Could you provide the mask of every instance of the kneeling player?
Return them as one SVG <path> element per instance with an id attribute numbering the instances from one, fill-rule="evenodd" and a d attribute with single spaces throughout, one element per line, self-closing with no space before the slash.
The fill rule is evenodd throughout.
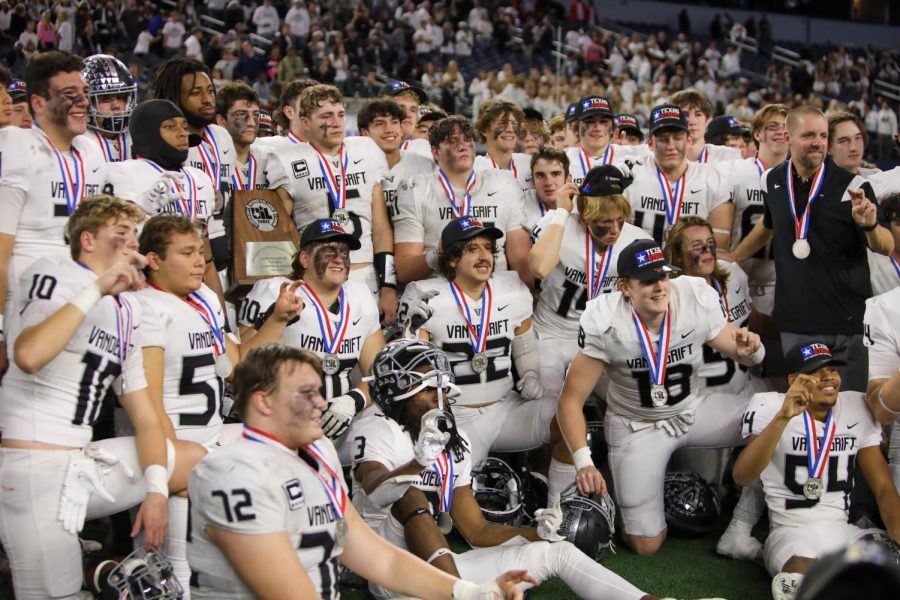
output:
<path id="1" fill-rule="evenodd" d="M 538 528 L 507 526 L 486 521 L 471 489 L 472 457 L 465 434 L 456 429 L 448 397 L 458 392 L 447 356 L 432 344 L 412 338 L 393 341 L 379 352 L 373 365 L 370 388 L 375 405 L 354 422 L 350 430 L 358 450 L 354 463 L 354 504 L 368 522 L 377 523 L 377 533 L 393 544 L 409 550 L 447 573 L 478 581 L 487 580 L 510 568 L 527 569 L 539 582 L 558 575 L 580 598 L 633 599 L 648 596 L 592 559 L 558 533 L 564 516 L 558 507 L 537 511 Z M 449 522 L 449 518 L 475 550 L 459 554 L 450 552 L 437 522 Z M 371 590 L 379 599 L 395 596 L 376 584 Z"/>
<path id="2" fill-rule="evenodd" d="M 786 354 L 789 388 L 786 394 L 772 392 L 753 395 L 744 417 L 742 434 L 750 441 L 735 463 L 734 478 L 739 485 L 748 485 L 761 476 L 772 527 L 764 548 L 765 567 L 774 575 L 772 590 L 774 599 L 793 598 L 805 571 L 821 556 L 839 550 L 865 535 L 883 533 L 876 529 L 863 529 L 847 522 L 854 470 L 859 467 L 870 485 L 891 538 L 900 542 L 900 500 L 880 449 L 881 431 L 868 408 L 863 393 L 840 391 L 841 378 L 837 368 L 844 362 L 833 358 L 829 348 L 823 344 L 815 343 L 795 347 Z"/>
<path id="3" fill-rule="evenodd" d="M 319 359 L 308 351 L 276 344 L 255 348 L 235 369 L 235 408 L 245 422 L 243 439 L 208 456 L 191 474 L 192 528 L 188 552 L 193 574 L 193 598 L 219 600 L 253 598 L 334 598 L 338 596 L 337 579 L 338 561 L 362 576 L 402 593 L 424 598 L 450 598 L 472 600 L 501 597 L 522 598 L 516 582 L 536 582 L 523 571 L 507 573 L 488 583 L 477 585 L 450 576 L 383 541 L 369 529 L 348 500 L 335 450 L 323 433 L 320 422 L 325 402 L 320 392 L 322 371 Z"/>

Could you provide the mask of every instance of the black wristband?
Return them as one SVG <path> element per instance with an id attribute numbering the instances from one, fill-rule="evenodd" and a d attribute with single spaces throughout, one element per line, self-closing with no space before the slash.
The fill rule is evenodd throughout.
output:
<path id="1" fill-rule="evenodd" d="M 859 225 L 857 222 L 857 227 L 863 231 L 868 233 L 873 231 L 878 227 L 878 223 L 876 222 L 871 225 L 867 226 Z"/>
<path id="2" fill-rule="evenodd" d="M 425 508 L 417 508 L 404 517 L 401 521 L 400 524 L 405 527 L 406 525 L 411 519 L 423 514 L 427 514 L 431 517 L 429 510 Z"/>
<path id="3" fill-rule="evenodd" d="M 351 389 L 347 395 L 353 398 L 355 403 L 355 410 L 357 414 L 361 412 L 365 407 L 366 403 L 364 394 L 360 390 L 356 389 Z"/>
<path id="4" fill-rule="evenodd" d="M 377 284 L 379 288 L 387 287 L 396 289 L 397 285 L 396 274 L 394 264 L 394 256 L 393 252 L 377 252 L 374 256 L 374 266 L 377 280 Z"/>

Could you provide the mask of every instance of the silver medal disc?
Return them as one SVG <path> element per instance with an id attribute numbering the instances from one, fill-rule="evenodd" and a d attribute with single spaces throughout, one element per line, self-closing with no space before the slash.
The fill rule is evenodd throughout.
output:
<path id="1" fill-rule="evenodd" d="M 346 518 L 341 518 L 336 521 L 335 538 L 336 545 L 345 546 L 349 537 L 349 529 Z"/>
<path id="2" fill-rule="evenodd" d="M 328 375 L 335 375 L 340 369 L 340 361 L 337 354 L 326 353 L 322 361 L 323 372 Z"/>
<path id="3" fill-rule="evenodd" d="M 453 528 L 453 520 L 448 512 L 439 512 L 437 519 L 437 524 L 439 529 L 444 535 L 448 535 L 452 532 Z"/>
<path id="4" fill-rule="evenodd" d="M 483 353 L 479 352 L 474 355 L 471 361 L 472 370 L 476 373 L 481 373 L 485 371 L 488 365 L 488 360 L 487 356 Z"/>
<path id="5" fill-rule="evenodd" d="M 660 407 L 665 405 L 668 399 L 668 394 L 665 388 L 661 385 L 653 385 L 650 392 L 651 401 L 654 407 Z"/>
<path id="6" fill-rule="evenodd" d="M 339 224 L 342 228 L 345 227 L 350 220 L 349 212 L 345 209 L 336 209 L 332 215 L 332 219 Z"/>
<path id="7" fill-rule="evenodd" d="M 815 477 L 810 477 L 803 485 L 803 495 L 810 500 L 817 500 L 822 497 L 824 490 L 823 479 Z"/>
<path id="8" fill-rule="evenodd" d="M 797 239 L 792 246 L 792 252 L 795 257 L 800 260 L 806 259 L 810 254 L 811 248 L 808 240 L 804 239 Z"/>
<path id="9" fill-rule="evenodd" d="M 232 362 L 225 352 L 216 356 L 215 361 L 215 372 L 217 376 L 224 379 L 231 375 L 233 368 Z"/>

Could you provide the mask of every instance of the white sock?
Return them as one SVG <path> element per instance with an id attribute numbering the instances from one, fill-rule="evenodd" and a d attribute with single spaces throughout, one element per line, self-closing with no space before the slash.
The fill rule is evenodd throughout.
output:
<path id="1" fill-rule="evenodd" d="M 732 522 L 739 521 L 749 525 L 750 529 L 761 519 L 765 505 L 765 498 L 761 481 L 758 477 L 752 484 L 743 488 L 739 500 L 734 509 Z"/>
<path id="2" fill-rule="evenodd" d="M 184 591 L 184 600 L 190 600 L 190 580 L 191 570 L 187 559 L 186 540 L 189 513 L 188 515 L 189 502 L 187 497 L 171 496 L 168 501 L 169 523 L 168 531 L 165 542 L 165 551 L 173 567 L 174 573 Z"/>
<path id="3" fill-rule="evenodd" d="M 563 463 L 554 458 L 551 461 L 548 472 L 548 500 L 560 494 L 571 484 L 575 482 L 576 476 L 576 470 L 574 465 Z"/>

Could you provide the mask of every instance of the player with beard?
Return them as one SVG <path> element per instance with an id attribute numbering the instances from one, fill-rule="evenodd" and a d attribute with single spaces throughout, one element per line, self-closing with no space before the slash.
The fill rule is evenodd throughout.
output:
<path id="1" fill-rule="evenodd" d="M 565 373 L 578 351 L 579 321 L 589 300 L 616 290 L 619 277 L 616 264 L 620 251 L 635 240 L 650 239 L 648 234 L 628 222 L 631 215 L 631 206 L 621 193 L 630 183 L 615 166 L 607 165 L 591 169 L 580 190 L 571 182 L 560 187 L 556 194 L 556 209 L 546 215 L 533 229 L 537 240 L 529 255 L 529 265 L 535 277 L 541 280 L 541 292 L 534 310 L 534 326 L 542 350 L 541 365 L 541 381 L 547 398 L 556 399 L 563 387 Z M 560 493 L 576 478 L 570 452 L 557 443 L 549 469 L 549 493 Z"/>
<path id="2" fill-rule="evenodd" d="M 529 234 L 524 228 L 523 197 L 521 188 L 509 172 L 492 169 L 476 173 L 473 167 L 475 155 L 473 127 L 464 117 L 452 116 L 437 122 L 429 133 L 432 152 L 438 167 L 438 173 L 418 175 L 400 184 L 397 201 L 398 217 L 394 220 L 398 279 L 403 283 L 429 278 L 437 264 L 438 242 L 445 226 L 454 219 L 466 215 L 471 215 L 500 229 L 505 235 L 498 245 L 498 270 L 516 270 L 523 282 L 530 286 L 532 278 L 527 266 L 527 254 L 530 247 Z"/>
<path id="3" fill-rule="evenodd" d="M 421 173 L 432 173 L 435 168 L 434 161 L 414 152 L 401 152 L 402 135 L 401 124 L 406 114 L 395 101 L 382 99 L 370 101 L 361 107 L 357 116 L 357 123 L 361 135 L 371 138 L 383 152 L 389 169 L 381 179 L 381 183 L 389 216 L 392 221 L 397 215 L 396 201 L 398 188 L 401 182 Z"/>
<path id="4" fill-rule="evenodd" d="M 595 166 L 613 164 L 614 160 L 620 162 L 626 157 L 641 155 L 646 150 L 639 150 L 640 147 L 623 147 L 612 143 L 616 128 L 614 114 L 611 110 L 607 99 L 600 96 L 588 96 L 578 101 L 578 107 L 574 119 L 577 124 L 580 143 L 579 147 L 567 147 L 566 151 L 570 162 L 572 179 L 576 186 L 580 186 L 589 171 Z"/>
<path id="5" fill-rule="evenodd" d="M 524 191 L 534 188 L 531 171 L 529 155 L 515 151 L 525 119 L 523 110 L 514 103 L 504 98 L 490 99 L 481 105 L 474 126 L 480 141 L 486 145 L 486 155 L 475 157 L 474 168 L 476 172 L 489 169 L 497 169 L 511 172 Z"/>
<path id="6" fill-rule="evenodd" d="M 686 155 L 688 140 L 688 124 L 680 108 L 671 104 L 656 105 L 651 111 L 648 146 L 652 154 L 635 163 L 630 170 L 635 182 L 624 192 L 634 210 L 634 224 L 644 229 L 660 244 L 664 243 L 668 231 L 683 216 L 693 215 L 705 218 L 713 225 L 719 247 L 727 248 L 733 219 L 730 188 L 725 177 L 710 165 L 688 161 Z"/>
<path id="7" fill-rule="evenodd" d="M 37 258 L 54 257 L 65 260 L 69 253 L 64 231 L 67 220 L 83 197 L 99 194 L 106 177 L 106 164 L 81 135 L 85 132 L 90 104 L 90 89 L 82 77 L 83 62 L 81 58 L 69 53 L 50 51 L 35 57 L 28 63 L 25 76 L 30 109 L 34 116 L 34 128 L 4 127 L 0 148 L 3 160 L 0 169 L 0 195 L 3 205 L 3 218 L 0 224 L 0 300 L 4 305 L 0 320 L 0 376 L 6 371 L 8 360 L 3 336 L 5 315 L 10 313 L 8 304 L 15 293 L 21 275 Z"/>
<path id="8" fill-rule="evenodd" d="M 378 307 L 363 283 L 348 279 L 351 268 L 351 252 L 360 246 L 359 239 L 345 231 L 335 221 L 320 219 L 309 224 L 301 236 L 301 247 L 294 261 L 293 285 L 299 285 L 295 294 L 304 300 L 304 308 L 299 317 L 288 325 L 281 340 L 292 346 L 310 349 L 323 361 L 322 392 L 328 404 L 322 421 L 324 430 L 337 446 L 343 464 L 350 464 L 350 445 L 344 443 L 344 434 L 351 420 L 368 402 L 368 389 L 364 382 L 354 387 L 354 370 L 367 376 L 374 354 L 386 343 L 379 324 Z M 292 281 L 284 276 L 258 281 L 245 298 L 239 314 L 242 336 L 259 335 L 252 330 L 260 328 L 272 309 L 280 288 Z"/>
<path id="9" fill-rule="evenodd" d="M 525 223 L 528 231 L 533 233 L 535 225 L 549 212 L 557 208 L 557 194 L 566 184 L 571 182 L 569 175 L 569 160 L 565 153 L 549 147 L 542 147 L 531 156 L 530 165 L 534 184 L 533 188 L 525 191 L 524 202 Z"/>
<path id="10" fill-rule="evenodd" d="M 421 88 L 410 85 L 403 81 L 389 81 L 382 86 L 379 95 L 380 99 L 393 99 L 404 112 L 404 117 L 401 121 L 401 127 L 403 139 L 400 148 L 403 153 L 412 152 L 430 159 L 432 158 L 430 145 L 427 138 L 421 141 L 414 136 L 414 131 L 418 123 L 420 107 L 428 104 L 429 100 L 428 95 Z"/>
<path id="11" fill-rule="evenodd" d="M 704 280 L 693 277 L 667 278 L 675 269 L 667 264 L 661 248 L 652 240 L 637 240 L 621 250 L 616 264 L 620 278 L 617 292 L 605 294 L 588 304 L 581 319 L 578 337 L 579 350 L 569 368 L 557 410 L 558 423 L 577 470 L 576 482 L 582 494 L 605 490 L 606 483 L 591 459 L 582 407 L 603 373 L 610 375 L 604 431 L 609 448 L 609 462 L 615 485 L 615 493 L 623 520 L 623 541 L 639 555 L 652 555 L 659 550 L 667 534 L 664 510 L 663 485 L 666 467 L 673 452 L 684 447 L 731 447 L 740 441 L 740 422 L 747 400 L 735 395 L 705 393 L 699 378 L 704 343 L 747 367 L 761 363 L 765 353 L 758 336 L 727 322 L 715 291 Z"/>
<path id="12" fill-rule="evenodd" d="M 688 142 L 686 149 L 686 156 L 689 161 L 703 163 L 727 162 L 742 159 L 741 152 L 734 148 L 706 143 L 706 131 L 714 113 L 713 106 L 706 94 L 695 88 L 689 88 L 675 93 L 669 99 L 669 103 L 679 106 L 687 122 Z"/>
<path id="13" fill-rule="evenodd" d="M 88 132 L 84 134 L 85 138 L 93 144 L 107 162 L 123 161 L 131 158 L 131 143 L 128 132 L 129 117 L 137 104 L 137 87 L 127 67 L 115 57 L 103 54 L 96 54 L 85 59 L 85 65 L 82 74 L 90 89 L 90 105 L 88 123 Z"/>
<path id="14" fill-rule="evenodd" d="M 267 189 L 268 185 L 265 178 L 265 163 L 268 153 L 260 148 L 253 147 L 259 133 L 261 115 L 258 93 L 243 82 L 236 81 L 227 83 L 217 90 L 216 105 L 216 120 L 219 126 L 224 127 L 230 135 L 236 151 L 231 187 L 235 190 L 250 190 Z"/>

